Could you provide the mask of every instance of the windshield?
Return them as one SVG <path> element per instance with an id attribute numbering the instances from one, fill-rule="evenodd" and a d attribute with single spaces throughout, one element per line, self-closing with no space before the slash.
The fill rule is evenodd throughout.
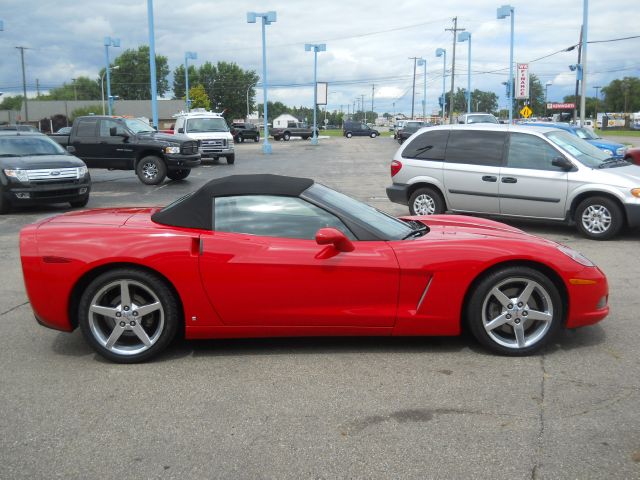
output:
<path id="1" fill-rule="evenodd" d="M 225 132 L 229 130 L 226 122 L 223 118 L 216 117 L 212 118 L 193 118 L 187 120 L 185 132 L 189 133 L 208 132 Z"/>
<path id="2" fill-rule="evenodd" d="M 594 168 L 599 168 L 602 163 L 609 159 L 609 156 L 599 149 L 582 139 L 563 131 L 553 131 L 545 134 L 547 138 L 563 150 L 570 154 L 587 167 Z"/>
<path id="3" fill-rule="evenodd" d="M 601 138 L 591 131 L 591 130 L 583 128 L 576 128 L 575 132 L 579 138 L 587 140 L 595 140 Z"/>
<path id="4" fill-rule="evenodd" d="M 16 136 L 6 137 L 2 136 L 0 139 L 0 155 L 5 157 L 14 156 L 56 155 L 65 155 L 67 152 L 59 144 L 48 138 L 43 136 Z"/>
<path id="5" fill-rule="evenodd" d="M 124 119 L 127 128 L 135 134 L 142 133 L 155 133 L 155 130 L 150 126 L 144 122 L 140 120 L 136 119 Z"/>
<path id="6" fill-rule="evenodd" d="M 328 205 L 336 211 L 362 223 L 369 229 L 373 230 L 382 238 L 390 240 L 399 240 L 404 238 L 413 231 L 410 225 L 370 206 L 320 184 L 315 183 L 305 191 L 304 195 L 313 200 L 317 200 L 324 204 Z"/>

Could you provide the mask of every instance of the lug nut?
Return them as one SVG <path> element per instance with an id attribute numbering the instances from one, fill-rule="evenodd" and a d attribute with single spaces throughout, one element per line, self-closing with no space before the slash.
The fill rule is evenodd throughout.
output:
<path id="1" fill-rule="evenodd" d="M 134 317 L 138 316 L 138 312 L 137 311 L 133 311 L 135 312 L 132 312 L 132 314 Z"/>
<path id="2" fill-rule="evenodd" d="M 523 311 L 522 313 L 523 314 L 521 315 L 526 317 L 528 314 L 528 312 L 527 311 Z"/>
<path id="3" fill-rule="evenodd" d="M 132 326 L 132 327 L 136 325 L 136 322 L 134 321 L 130 321 L 130 326 Z"/>
<path id="4" fill-rule="evenodd" d="M 523 305 L 522 301 L 521 303 L 520 301 L 518 304 L 518 307 L 522 307 Z"/>
<path id="5" fill-rule="evenodd" d="M 508 304 L 507 308 L 510 309 L 514 308 L 513 307 L 513 304 Z"/>
<path id="6" fill-rule="evenodd" d="M 120 326 L 123 327 L 127 326 L 126 325 L 126 324 L 123 320 L 121 323 L 120 321 Z"/>
<path id="7" fill-rule="evenodd" d="M 512 318 L 512 315 L 511 314 L 507 314 L 506 316 L 506 320 L 507 318 L 508 320 Z"/>
<path id="8" fill-rule="evenodd" d="M 520 323 L 520 319 L 518 318 L 517 317 L 514 321 L 514 323 L 518 324 Z"/>
<path id="9" fill-rule="evenodd" d="M 127 307 L 126 305 L 124 308 L 125 311 L 128 311 L 129 309 L 128 305 Z"/>
<path id="10" fill-rule="evenodd" d="M 122 313 L 121 315 L 121 312 L 116 312 L 115 316 L 117 317 L 121 317 Z"/>

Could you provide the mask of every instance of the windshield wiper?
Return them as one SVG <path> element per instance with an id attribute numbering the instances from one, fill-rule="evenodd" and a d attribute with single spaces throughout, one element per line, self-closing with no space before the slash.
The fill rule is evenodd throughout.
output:
<path id="1" fill-rule="evenodd" d="M 429 231 L 429 227 L 417 221 L 411 221 L 413 225 L 417 228 L 415 228 L 410 232 L 401 239 L 404 240 L 415 237 L 421 236 L 425 234 Z"/>
<path id="2" fill-rule="evenodd" d="M 622 164 L 626 165 L 630 164 L 626 159 L 620 158 L 609 157 L 609 158 L 602 162 L 598 167 L 599 169 L 608 168 L 614 165 L 622 163 Z"/>

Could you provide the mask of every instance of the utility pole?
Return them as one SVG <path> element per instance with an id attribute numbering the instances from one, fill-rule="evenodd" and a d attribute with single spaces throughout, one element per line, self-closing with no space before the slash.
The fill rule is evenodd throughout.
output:
<path id="1" fill-rule="evenodd" d="M 582 63 L 581 61 L 582 69 L 581 91 L 580 110 L 580 126 L 584 128 L 586 113 L 586 88 L 587 66 L 587 53 L 588 21 L 588 0 L 583 0 L 583 14 L 582 37 Z"/>
<path id="2" fill-rule="evenodd" d="M 603 87 L 599 86 L 595 86 L 593 87 L 596 91 L 595 111 L 594 114 L 594 125 L 597 126 L 597 118 L 598 108 L 599 94 L 598 90 Z"/>
<path id="3" fill-rule="evenodd" d="M 366 125 L 366 113 L 364 103 L 364 94 L 361 94 L 361 104 L 364 116 L 364 122 Z"/>
<path id="4" fill-rule="evenodd" d="M 22 74 L 23 86 L 23 90 L 25 110 L 25 117 L 24 121 L 28 123 L 28 104 L 26 86 L 26 79 L 24 59 L 24 51 L 27 47 L 18 46 L 14 48 L 20 49 L 21 56 Z"/>
<path id="5" fill-rule="evenodd" d="M 372 115 L 373 117 L 374 105 L 374 98 L 375 88 L 375 84 L 372 84 L 372 90 L 371 107 Z"/>
<path id="6" fill-rule="evenodd" d="M 72 78 L 71 80 L 72 80 L 74 95 L 74 101 L 77 101 L 77 97 L 76 82 L 76 78 Z"/>
<path id="7" fill-rule="evenodd" d="M 410 60 L 413 60 L 414 63 L 413 68 L 413 75 L 412 96 L 412 102 L 411 117 L 412 121 L 414 119 L 415 89 L 416 66 L 416 62 L 418 57 L 409 57 Z"/>
<path id="8" fill-rule="evenodd" d="M 457 28 L 457 17 L 454 17 L 452 21 L 453 21 L 453 28 L 445 29 L 445 31 L 451 31 L 453 34 L 453 44 L 452 61 L 451 84 L 450 91 L 449 114 L 449 125 L 452 121 L 453 106 L 454 102 L 454 89 L 455 69 L 456 47 L 457 33 L 466 30 L 463 28 Z"/>
<path id="9" fill-rule="evenodd" d="M 575 94 L 574 103 L 573 122 L 575 123 L 577 122 L 578 108 L 578 97 L 580 81 L 578 79 L 578 75 L 576 75 Z M 580 65 L 582 56 L 582 48 L 583 30 L 584 26 L 582 26 L 580 32 L 580 37 L 578 49 L 578 59 L 577 64 Z"/>
<path id="10" fill-rule="evenodd" d="M 39 83 L 39 79 L 36 78 L 36 87 L 37 99 L 39 99 L 40 93 Z"/>

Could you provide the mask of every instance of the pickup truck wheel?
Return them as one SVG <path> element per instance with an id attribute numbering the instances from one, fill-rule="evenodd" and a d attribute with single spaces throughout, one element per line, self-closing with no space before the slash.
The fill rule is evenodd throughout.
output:
<path id="1" fill-rule="evenodd" d="M 350 132 L 348 132 L 345 134 L 346 138 L 350 138 L 352 137 L 352 133 Z"/>
<path id="2" fill-rule="evenodd" d="M 259 134 L 255 136 L 254 141 L 254 142 L 258 143 L 260 140 L 260 136 Z"/>
<path id="3" fill-rule="evenodd" d="M 89 200 L 89 195 L 87 195 L 83 198 L 78 200 L 72 201 L 69 202 L 72 208 L 82 208 L 86 206 L 88 204 Z"/>
<path id="4" fill-rule="evenodd" d="M 166 166 L 162 159 L 155 156 L 148 156 L 141 159 L 136 166 L 136 173 L 141 182 L 148 185 L 156 185 L 161 183 L 166 177 Z"/>
<path id="5" fill-rule="evenodd" d="M 290 135 L 289 133 L 285 133 L 283 136 L 283 140 L 285 141 L 289 141 L 290 139 Z"/>
<path id="6" fill-rule="evenodd" d="M 238 143 L 242 143 L 244 142 L 244 138 L 241 134 L 239 135 L 238 136 L 236 142 Z"/>
<path id="7" fill-rule="evenodd" d="M 235 163 L 235 154 L 233 154 L 231 155 L 226 157 L 227 164 L 231 164 L 230 165 Z"/>
<path id="8" fill-rule="evenodd" d="M 181 170 L 176 170 L 168 171 L 167 173 L 167 177 L 172 180 L 177 181 L 182 180 L 188 177 L 192 170 L 188 169 L 179 169 Z"/>

